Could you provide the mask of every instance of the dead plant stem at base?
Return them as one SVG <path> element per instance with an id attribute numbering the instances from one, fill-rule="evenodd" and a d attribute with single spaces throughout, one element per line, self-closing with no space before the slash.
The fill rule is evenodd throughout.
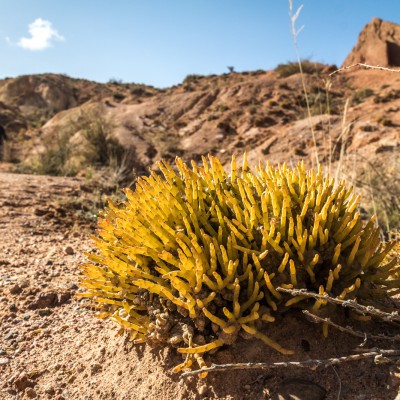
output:
<path id="1" fill-rule="evenodd" d="M 357 331 L 352 328 L 348 326 L 344 327 L 333 322 L 328 318 L 322 318 L 314 314 L 313 314 L 306 310 L 301 311 L 307 316 L 311 318 L 316 322 L 323 322 L 341 331 L 357 337 L 363 338 L 365 340 L 381 340 L 396 341 L 400 341 L 400 335 L 391 336 L 381 335 L 375 335 L 360 331 Z"/>
<path id="2" fill-rule="evenodd" d="M 343 307 L 349 307 L 362 314 L 366 314 L 380 318 L 385 321 L 400 321 L 400 314 L 396 311 L 389 313 L 380 310 L 372 306 L 365 306 L 360 304 L 353 300 L 343 300 L 336 298 L 331 297 L 327 295 L 320 295 L 315 293 L 309 292 L 303 289 L 291 289 L 277 288 L 276 291 L 287 293 L 293 296 L 301 296 L 313 298 L 318 299 L 322 299 L 334 304 L 337 304 Z"/>
<path id="3" fill-rule="evenodd" d="M 373 351 L 341 357 L 325 359 L 312 359 L 304 361 L 276 362 L 278 363 L 245 363 L 223 364 L 214 364 L 210 367 L 186 372 L 179 377 L 183 378 L 206 372 L 226 371 L 252 369 L 268 369 L 293 367 L 302 368 L 308 368 L 314 370 L 320 367 L 327 367 L 336 365 L 347 362 L 369 359 L 373 359 L 378 364 L 385 362 L 390 362 L 399 359 L 400 355 L 400 350 L 385 350 L 377 349 Z"/>

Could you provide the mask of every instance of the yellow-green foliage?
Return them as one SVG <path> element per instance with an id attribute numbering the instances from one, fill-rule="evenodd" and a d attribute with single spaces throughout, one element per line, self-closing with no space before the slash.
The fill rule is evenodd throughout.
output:
<path id="1" fill-rule="evenodd" d="M 165 163 L 159 165 L 162 175 L 152 172 L 151 176 L 138 179 L 136 191 L 126 190 L 127 202 L 118 205 L 110 202 L 99 223 L 99 238 L 93 238 L 99 254 L 88 254 L 89 262 L 82 266 L 84 277 L 82 284 L 87 290 L 86 296 L 107 307 L 109 311 L 99 313 L 100 317 L 112 316 L 136 343 L 145 342 L 151 344 L 166 343 L 179 346 L 178 351 L 189 355 L 185 363 L 177 367 L 176 371 L 188 366 L 195 359 L 205 365 L 199 354 L 236 341 L 238 334 L 244 337 L 254 336 L 283 354 L 293 354 L 260 331 L 275 320 L 274 316 L 292 306 L 301 306 L 317 312 L 326 305 L 326 301 L 294 297 L 278 292 L 277 288 L 298 288 L 343 299 L 355 298 L 363 302 L 397 293 L 399 284 L 393 277 L 396 260 L 380 265 L 392 246 L 381 243 L 373 218 L 364 227 L 357 209 L 358 199 L 344 183 L 323 177 L 321 171 L 306 171 L 303 162 L 292 170 L 284 165 L 276 168 L 259 164 L 255 174 L 248 169 L 246 157 L 242 168 L 238 171 L 233 157 L 230 174 L 226 173 L 217 158 L 209 157 L 201 167 L 192 162 L 192 169 L 180 159 L 176 160 L 178 173 Z"/>

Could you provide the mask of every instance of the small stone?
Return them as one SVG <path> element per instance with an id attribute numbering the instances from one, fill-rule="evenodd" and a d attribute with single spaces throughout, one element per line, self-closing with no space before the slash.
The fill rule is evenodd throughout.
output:
<path id="1" fill-rule="evenodd" d="M 21 288 L 25 288 L 29 287 L 29 281 L 26 279 L 25 279 L 21 281 L 20 282 L 19 284 Z"/>
<path id="2" fill-rule="evenodd" d="M 14 312 L 16 312 L 18 310 L 17 307 L 15 303 L 11 303 L 8 308 L 9 308 L 9 311 Z"/>
<path id="3" fill-rule="evenodd" d="M 24 320 L 29 320 L 31 316 L 29 315 L 31 314 L 25 313 L 21 315 L 21 318 Z"/>
<path id="4" fill-rule="evenodd" d="M 53 386 L 49 385 L 44 388 L 44 392 L 48 394 L 53 395 L 55 394 L 55 390 Z"/>
<path id="5" fill-rule="evenodd" d="M 5 320 L 12 320 L 16 318 L 17 317 L 16 313 L 12 312 L 11 313 L 7 315 L 7 314 L 2 318 Z"/>
<path id="6" fill-rule="evenodd" d="M 14 295 L 18 294 L 22 292 L 22 288 L 17 284 L 16 284 L 12 286 L 11 286 L 9 290 L 11 295 L 12 294 Z"/>
<path id="7" fill-rule="evenodd" d="M 203 385 L 198 388 L 198 394 L 201 396 L 203 396 L 207 394 L 208 390 L 208 386 L 207 385 Z"/>
<path id="8" fill-rule="evenodd" d="M 9 364 L 10 360 L 9 359 L 5 357 L 1 357 L 0 360 L 0 365 L 4 365 Z"/>
<path id="9" fill-rule="evenodd" d="M 36 312 L 38 315 L 44 317 L 42 316 L 47 316 L 51 315 L 52 311 L 48 308 L 43 308 L 45 309 L 40 309 L 36 310 Z"/>
<path id="10" fill-rule="evenodd" d="M 32 382 L 28 379 L 28 377 L 26 373 L 21 373 L 14 381 L 13 383 L 17 390 L 22 391 L 26 389 L 27 387 L 31 387 L 32 386 Z"/>
<path id="11" fill-rule="evenodd" d="M 36 398 L 37 396 L 37 395 L 36 391 L 32 388 L 28 388 L 25 393 L 26 394 L 28 398 Z"/>
<path id="12" fill-rule="evenodd" d="M 93 375 L 101 371 L 102 368 L 100 364 L 96 363 L 96 364 L 91 365 L 91 375 Z"/>
<path id="13" fill-rule="evenodd" d="M 67 246 L 65 249 L 65 253 L 68 255 L 72 255 L 74 254 L 74 250 L 71 246 Z"/>
<path id="14" fill-rule="evenodd" d="M 18 335 L 17 332 L 16 332 L 12 330 L 5 336 L 6 341 L 7 340 L 8 340 L 12 339 Z"/>
<path id="15" fill-rule="evenodd" d="M 85 368 L 83 364 L 79 364 L 77 368 L 77 372 L 79 373 L 83 372 Z M 80 345 L 77 346 L 80 347 Z"/>
<path id="16" fill-rule="evenodd" d="M 71 293 L 67 292 L 63 292 L 65 293 L 61 293 L 58 297 L 58 305 L 60 305 L 64 304 L 70 300 L 71 298 Z"/>
<path id="17" fill-rule="evenodd" d="M 40 293 L 37 299 L 30 304 L 29 304 L 28 308 L 31 309 L 39 309 L 49 307 L 53 307 L 57 305 L 58 301 L 58 297 L 56 292 L 49 292 L 45 293 Z"/>

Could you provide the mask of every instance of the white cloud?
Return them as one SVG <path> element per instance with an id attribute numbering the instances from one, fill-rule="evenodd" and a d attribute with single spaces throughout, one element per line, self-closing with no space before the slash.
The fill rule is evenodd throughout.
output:
<path id="1" fill-rule="evenodd" d="M 38 18 L 33 22 L 34 23 L 29 24 L 29 32 L 31 37 L 27 38 L 23 37 L 18 41 L 17 45 L 25 49 L 36 51 L 43 50 L 47 48 L 51 47 L 53 40 L 63 41 L 64 37 L 59 34 L 52 26 L 52 22 Z"/>

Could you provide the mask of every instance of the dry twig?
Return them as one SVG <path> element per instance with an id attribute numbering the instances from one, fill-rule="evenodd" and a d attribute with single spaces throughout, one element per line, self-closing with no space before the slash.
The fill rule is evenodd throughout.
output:
<path id="1" fill-rule="evenodd" d="M 322 318 L 314 314 L 313 314 L 306 310 L 303 310 L 303 313 L 311 318 L 317 322 L 324 322 L 333 327 L 341 331 L 352 335 L 358 337 L 365 339 L 378 340 L 400 341 L 400 335 L 391 336 L 381 335 L 373 335 L 365 332 L 352 330 L 352 328 L 348 326 L 344 327 L 333 322 L 328 318 Z"/>
<path id="2" fill-rule="evenodd" d="M 368 69 L 374 69 L 384 71 L 392 72 L 396 73 L 400 73 L 400 70 L 393 69 L 385 67 L 379 66 L 374 66 L 366 64 L 361 63 L 357 63 L 344 67 L 340 68 L 329 74 L 329 76 L 332 76 L 340 72 L 357 67 Z"/>
<path id="3" fill-rule="evenodd" d="M 303 361 L 268 363 L 248 363 L 226 364 L 214 364 L 210 367 L 186 372 L 180 375 L 181 378 L 199 374 L 205 372 L 211 372 L 232 370 L 255 369 L 268 369 L 286 367 L 290 367 L 309 368 L 313 370 L 317 369 L 319 367 L 327 367 L 346 362 L 355 361 L 372 358 L 377 360 L 379 362 L 389 362 L 392 360 L 388 357 L 399 358 L 400 356 L 400 350 L 384 350 L 376 349 L 374 351 L 335 358 L 331 358 L 322 360 L 314 359 Z"/>
<path id="4" fill-rule="evenodd" d="M 290 294 L 293 296 L 301 296 L 325 300 L 330 303 L 337 304 L 343 307 L 351 308 L 360 313 L 364 315 L 366 314 L 380 318 L 385 321 L 389 321 L 391 322 L 396 321 L 400 322 L 400 314 L 396 311 L 389 313 L 380 310 L 372 306 L 365 306 L 360 304 L 353 300 L 343 300 L 336 298 L 331 297 L 326 294 L 324 295 L 320 295 L 315 293 L 309 292 L 304 289 L 293 289 L 277 288 L 277 292 L 278 291 Z"/>

